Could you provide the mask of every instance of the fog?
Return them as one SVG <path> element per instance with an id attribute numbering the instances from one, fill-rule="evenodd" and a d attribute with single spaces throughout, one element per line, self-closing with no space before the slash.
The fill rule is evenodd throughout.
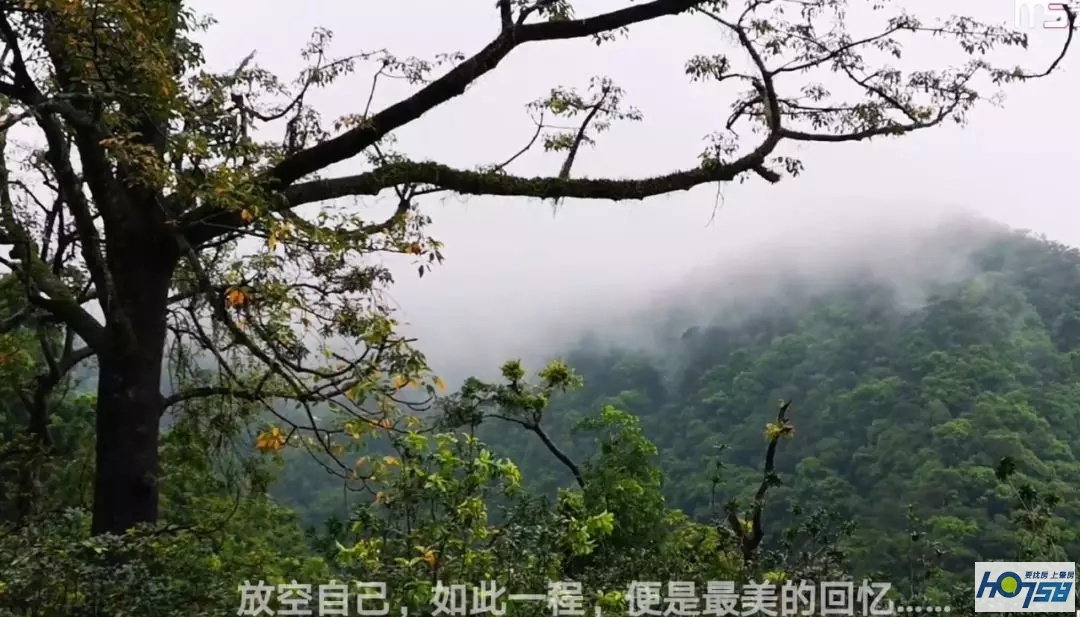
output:
<path id="1" fill-rule="evenodd" d="M 562 349 L 585 331 L 633 332 L 633 315 L 660 303 L 709 308 L 716 297 L 686 295 L 709 280 L 723 297 L 756 292 L 779 272 L 799 271 L 814 280 L 829 281 L 856 266 L 866 266 L 916 292 L 926 275 L 945 276 L 960 267 L 910 241 L 961 211 L 1037 231 L 1069 244 L 1080 244 L 1080 221 L 1069 186 L 1080 163 L 1080 128 L 1064 109 L 1080 98 L 1074 53 L 1062 72 L 1046 80 L 1011 88 L 1004 108 L 983 105 L 964 128 L 950 125 L 894 140 L 798 148 L 807 172 L 772 186 L 754 178 L 743 184 L 708 187 L 633 204 L 566 201 L 553 213 L 552 204 L 520 199 L 427 199 L 423 207 L 434 219 L 431 234 L 446 244 L 446 263 L 420 281 L 409 264 L 401 264 L 391 295 L 437 371 L 449 377 L 490 372 L 506 357 L 519 356 L 531 361 Z M 628 40 L 598 47 L 589 42 L 552 43 L 523 47 L 463 95 L 397 132 L 398 147 L 412 156 L 465 166 L 506 159 L 533 131 L 522 105 L 559 85 L 583 85 L 591 75 L 610 74 L 644 114 L 645 122 L 616 126 L 580 157 L 574 175 L 625 176 L 660 173 L 693 163 L 705 136 L 727 115 L 728 101 L 689 85 L 681 67 L 690 55 L 717 51 L 716 33 L 693 19 L 675 18 L 633 28 Z M 410 0 L 374 4 L 327 0 L 277 4 L 272 12 L 251 0 L 217 3 L 201 0 L 193 5 L 214 14 L 220 23 L 203 38 L 209 60 L 218 67 L 232 66 L 255 48 L 260 65 L 288 76 L 302 68 L 297 52 L 317 25 L 334 28 L 338 54 L 386 47 L 398 54 L 425 57 L 456 50 L 471 54 L 493 37 L 497 23 L 493 1 L 444 3 Z M 958 12 L 1003 25 L 1014 19 L 1014 0 L 957 0 L 945 3 L 920 0 L 904 3 L 910 11 L 924 17 Z M 370 89 L 370 71 L 363 70 L 315 99 L 328 118 L 361 111 Z M 1029 59 L 1040 66 L 1054 57 L 1062 32 L 1032 30 Z M 561 161 L 540 154 L 524 159 L 516 174 L 554 174 Z M 376 90 L 374 108 L 383 107 L 411 91 L 403 83 Z M 580 16 L 621 5 L 615 0 L 576 2 Z M 939 64 L 936 50 L 917 48 L 912 62 Z"/>
<path id="2" fill-rule="evenodd" d="M 711 257 L 699 263 L 673 265 L 659 256 L 654 264 L 634 264 L 640 275 L 636 280 L 627 272 L 614 272 L 607 278 L 586 264 L 565 263 L 564 280 L 514 280 L 512 271 L 505 298 L 492 291 L 474 297 L 449 295 L 441 319 L 403 303 L 402 312 L 418 316 L 411 328 L 436 369 L 455 380 L 471 374 L 492 375 L 502 361 L 513 355 L 533 366 L 567 352 L 586 335 L 595 344 L 647 348 L 659 343 L 660 331 L 733 322 L 780 299 L 793 281 L 806 293 L 823 294 L 855 281 L 871 281 L 891 287 L 904 311 L 922 307 L 934 286 L 960 280 L 974 273 L 970 256 L 1008 228 L 967 208 L 866 208 L 843 211 L 823 207 L 796 211 L 776 221 L 709 230 L 709 238 L 718 243 Z M 520 290 L 541 295 L 534 297 L 513 295 Z"/>

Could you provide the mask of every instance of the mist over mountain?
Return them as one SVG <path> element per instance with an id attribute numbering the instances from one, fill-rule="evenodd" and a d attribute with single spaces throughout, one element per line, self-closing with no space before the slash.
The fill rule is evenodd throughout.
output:
<path id="1" fill-rule="evenodd" d="M 493 377 L 503 361 L 514 356 L 533 366 L 563 354 L 585 335 L 593 344 L 646 349 L 693 328 L 725 321 L 736 322 L 779 300 L 786 303 L 835 291 L 854 281 L 875 281 L 895 290 L 895 301 L 908 310 L 920 307 L 934 286 L 964 278 L 973 272 L 972 253 L 1010 231 L 1007 227 L 964 210 L 948 208 L 870 208 L 843 208 L 844 217 L 816 216 L 811 211 L 788 211 L 771 226 L 756 225 L 744 234 L 739 226 L 711 230 L 712 258 L 679 276 L 666 276 L 641 266 L 618 272 L 609 288 L 601 281 L 585 289 L 570 285 L 571 292 L 542 280 L 508 281 L 505 293 L 499 286 L 463 307 L 449 301 L 432 308 L 404 293 L 402 312 L 408 320 L 404 331 L 413 333 L 436 371 L 451 384 L 470 376 Z M 594 278 L 603 275 L 567 270 L 566 277 Z"/>
<path id="2" fill-rule="evenodd" d="M 1074 33 L 1044 29 L 1006 0 L 876 1 L 533 0 L 259 3 L 198 0 L 23 0 L 2 10 L 0 190 L 0 617 L 207 617 L 217 615 L 595 617 L 885 615 L 976 617 L 972 578 L 1010 592 L 1004 565 L 972 566 L 977 562 L 1080 562 L 1080 248 L 1080 217 L 1063 188 L 1080 162 L 1080 123 L 1064 121 L 1047 102 L 1079 98 Z M 1035 593 L 996 606 L 1046 617 L 1071 607 L 1079 572 L 1063 566 L 1014 576 Z"/>
<path id="3" fill-rule="evenodd" d="M 544 359 L 563 358 L 584 377 L 584 388 L 553 399 L 540 420 L 546 436 L 580 466 L 593 461 L 598 436 L 574 427 L 608 407 L 631 413 L 657 448 L 667 502 L 698 520 L 712 520 L 730 499 L 746 500 L 760 481 L 763 436 L 780 400 L 791 400 L 794 437 L 781 443 L 776 468 L 781 483 L 771 491 L 765 513 L 771 541 L 802 519 L 788 510 L 796 502 L 807 512 L 823 508 L 855 522 L 858 530 L 844 544 L 858 573 L 878 572 L 895 581 L 909 577 L 910 560 L 943 550 L 943 572 L 961 573 L 972 561 L 1014 554 L 1023 538 L 1009 531 L 1008 492 L 994 479 L 1001 459 L 1015 460 L 1025 480 L 1063 500 L 1051 520 L 1063 526 L 1053 540 L 1070 553 L 1080 549 L 1080 532 L 1071 521 L 1080 520 L 1080 412 L 1074 406 L 1080 398 L 1080 251 L 979 218 L 961 215 L 918 224 L 880 228 L 825 245 L 791 237 L 702 270 L 634 306 L 609 305 L 609 319 L 599 319 L 603 307 L 596 307 L 574 326 L 574 315 L 562 316 L 558 339 L 537 322 L 537 335 L 549 334 L 546 345 L 523 350 L 527 369 L 537 370 Z M 575 482 L 570 470 L 540 438 L 516 424 L 488 418 L 478 429 L 479 437 L 529 470 L 528 485 L 547 495 Z M 355 503 L 313 481 L 310 468 L 287 469 L 277 492 L 312 524 Z"/>
<path id="4" fill-rule="evenodd" d="M 874 283 L 892 289 L 899 310 L 914 310 L 922 306 L 936 287 L 968 277 L 979 267 L 971 261 L 977 251 L 1010 232 L 1007 227 L 969 213 L 946 211 L 936 216 L 891 219 L 878 216 L 845 222 L 846 233 L 838 230 L 832 235 L 811 229 L 779 229 L 769 239 L 750 248 L 734 247 L 710 265 L 702 266 L 683 279 L 660 287 L 638 305 L 613 305 L 607 315 L 580 326 L 587 329 L 592 340 L 618 346 L 637 346 L 680 335 L 689 328 L 725 323 L 733 327 L 775 303 L 795 304 L 841 290 L 853 283 Z"/>
<path id="5" fill-rule="evenodd" d="M 585 296 L 536 309 L 526 332 L 515 324 L 521 315 L 490 319 L 490 338 L 475 347 L 439 347 L 421 337 L 417 344 L 435 359 L 435 368 L 453 387 L 467 376 L 494 377 L 502 361 L 521 357 L 530 373 L 552 358 L 566 360 L 585 380 L 582 388 L 552 399 L 540 420 L 545 436 L 582 469 L 596 464 L 598 435 L 575 428 L 609 408 L 630 414 L 655 446 L 665 502 L 699 522 L 716 521 L 728 503 L 748 503 L 761 478 L 763 438 L 781 400 L 791 400 L 794 434 L 780 444 L 775 470 L 779 478 L 765 505 L 766 545 L 782 544 L 784 532 L 824 514 L 855 523 L 851 536 L 835 540 L 858 576 L 873 574 L 904 585 L 936 555 L 932 571 L 958 585 L 971 562 L 1016 555 L 1028 536 L 1012 529 L 1011 495 L 996 478 L 1000 460 L 1015 461 L 1022 485 L 1056 500 L 1053 511 L 1040 505 L 1040 532 L 1069 555 L 1080 550 L 1080 453 L 1080 285 L 1080 251 L 983 218 L 953 211 L 936 216 L 887 218 L 879 214 L 845 222 L 846 232 L 829 235 L 804 225 L 802 235 L 782 224 L 765 240 L 730 245 L 713 263 L 636 295 Z M 270 493 L 306 525 L 319 529 L 327 519 L 347 519 L 372 496 L 344 490 L 318 451 L 290 450 Z M 490 417 L 476 429 L 481 440 L 527 469 L 526 486 L 549 498 L 575 481 L 572 472 L 535 433 Z M 392 454 L 386 443 L 375 441 L 345 456 L 345 462 Z M 446 314 L 441 327 L 452 331 L 457 316 Z"/>
<path id="6" fill-rule="evenodd" d="M 980 220 L 953 219 L 920 237 L 907 236 L 911 251 L 880 237 L 853 245 L 864 252 L 833 252 L 845 270 L 790 269 L 771 275 L 742 273 L 711 282 L 706 275 L 692 294 L 672 294 L 649 309 L 654 331 L 639 321 L 640 340 L 652 334 L 650 345 L 638 344 L 623 331 L 614 338 L 600 330 L 561 354 L 584 375 L 585 388 L 556 400 L 543 417 L 546 434 L 572 458 L 587 460 L 595 438 L 573 432 L 574 425 L 608 405 L 633 413 L 659 450 L 669 504 L 706 519 L 729 498 L 747 498 L 761 472 L 761 438 L 780 400 L 791 400 L 795 437 L 782 444 L 777 466 L 783 482 L 771 496 L 766 513 L 774 535 L 798 519 L 786 511 L 792 503 L 838 511 L 860 526 L 849 547 L 862 571 L 885 571 L 893 579 L 905 576 L 895 556 L 910 553 L 912 525 L 930 541 L 951 547 L 946 570 L 961 572 L 968 562 L 1013 553 L 1017 539 L 1004 531 L 1007 496 L 995 480 L 995 467 L 1002 458 L 1018 461 L 1032 483 L 1062 498 L 1061 521 L 1080 521 L 1080 456 L 1080 410 L 1080 251 Z M 539 439 L 504 422 L 481 427 L 483 438 L 528 464 L 543 491 L 571 482 L 570 474 Z M 1070 552 L 1080 549 L 1080 534 L 1071 522 L 1056 540 Z M 726 468 L 716 476 L 717 444 L 725 444 Z"/>

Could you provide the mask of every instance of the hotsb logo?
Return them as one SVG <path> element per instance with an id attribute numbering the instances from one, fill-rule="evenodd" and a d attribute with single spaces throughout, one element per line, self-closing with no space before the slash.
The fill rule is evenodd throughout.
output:
<path id="1" fill-rule="evenodd" d="M 1074 562 L 976 562 L 975 567 L 975 595 L 974 608 L 977 613 L 1047 612 L 1070 613 L 1076 611 L 1075 598 L 1076 571 Z"/>

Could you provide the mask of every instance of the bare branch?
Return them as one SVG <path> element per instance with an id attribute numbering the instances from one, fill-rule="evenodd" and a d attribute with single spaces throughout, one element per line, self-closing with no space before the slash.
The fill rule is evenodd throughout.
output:
<path id="1" fill-rule="evenodd" d="M 675 15 L 708 2 L 704 0 L 655 0 L 589 18 L 520 25 L 506 30 L 479 52 L 443 76 L 408 98 L 393 105 L 374 115 L 363 124 L 337 137 L 297 153 L 277 165 L 270 174 L 278 188 L 289 185 L 299 179 L 335 163 L 355 156 L 390 132 L 414 120 L 435 107 L 463 93 L 468 85 L 495 68 L 512 51 L 524 43 L 582 38 L 670 15 Z"/>
<path id="2" fill-rule="evenodd" d="M 514 26 L 512 13 L 511 0 L 498 0 L 496 5 L 499 10 L 501 27 L 503 31 L 508 31 Z"/>
<path id="3" fill-rule="evenodd" d="M 942 121 L 943 117 L 924 121 L 882 127 L 838 135 L 817 135 L 779 128 L 777 134 L 769 135 L 754 151 L 731 163 L 708 165 L 658 176 L 638 179 L 565 179 L 554 177 L 523 177 L 455 169 L 434 162 L 395 162 L 370 172 L 346 177 L 300 183 L 286 190 L 281 209 L 353 195 L 376 195 L 383 190 L 397 185 L 410 183 L 431 185 L 466 195 L 520 196 L 547 199 L 572 198 L 620 201 L 637 200 L 668 193 L 687 190 L 706 183 L 731 181 L 745 172 L 756 172 L 772 182 L 776 179 L 775 173 L 764 168 L 764 160 L 774 149 L 781 137 L 798 141 L 861 141 L 880 136 L 900 134 L 934 126 Z"/>

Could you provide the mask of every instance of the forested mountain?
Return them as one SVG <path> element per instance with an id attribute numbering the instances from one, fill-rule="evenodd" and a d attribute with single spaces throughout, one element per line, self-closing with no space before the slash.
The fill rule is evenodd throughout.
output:
<path id="1" fill-rule="evenodd" d="M 732 320 L 719 307 L 712 323 L 688 329 L 644 351 L 585 342 L 566 357 L 585 379 L 583 389 L 554 400 L 542 423 L 546 433 L 573 459 L 593 450 L 592 440 L 570 429 L 608 404 L 639 416 L 643 431 L 657 445 L 669 503 L 696 517 L 706 517 L 725 496 L 747 497 L 760 475 L 763 433 L 779 399 L 790 400 L 795 438 L 784 442 L 775 467 L 784 484 L 772 490 L 765 518 L 779 530 L 792 519 L 785 511 L 793 503 L 805 508 L 826 507 L 857 523 L 858 529 L 846 545 L 855 564 L 866 571 L 885 571 L 894 581 L 907 577 L 912 527 L 944 550 L 943 568 L 962 573 L 977 559 L 1001 559 L 1015 553 L 1018 540 L 1007 517 L 1009 496 L 994 476 L 1000 459 L 1012 459 L 1036 487 L 1063 500 L 1056 513 L 1066 523 L 1056 540 L 1073 556 L 1080 550 L 1080 459 L 1080 252 L 1021 233 L 999 233 L 969 252 L 970 272 L 953 280 L 928 284 L 918 307 L 900 299 L 905 292 L 889 281 L 866 276 L 817 293 L 793 280 L 770 300 Z M 533 470 L 545 489 L 570 481 L 570 474 L 535 436 L 495 424 L 481 431 L 487 441 Z M 717 456 L 727 464 L 715 472 Z"/>
<path id="2" fill-rule="evenodd" d="M 1021 232 L 967 221 L 917 240 L 925 276 L 891 276 L 869 257 L 823 280 L 785 269 L 755 281 L 753 294 L 701 289 L 695 301 L 677 295 L 642 317 L 634 337 L 593 333 L 530 379 L 519 361 L 507 362 L 500 383 L 469 379 L 455 392 L 436 392 L 432 405 L 352 421 L 318 441 L 282 427 L 282 419 L 341 414 L 335 406 L 262 408 L 253 401 L 226 410 L 194 400 L 166 421 L 162 494 L 165 526 L 126 544 L 87 536 L 90 493 L 84 468 L 92 458 L 91 392 L 65 397 L 53 408 L 51 457 L 36 458 L 21 435 L 35 423 L 20 406 L 16 384 L 30 383 L 36 361 L 31 338 L 3 337 L 5 414 L 0 415 L 0 518 L 10 531 L 0 538 L 0 559 L 15 565 L 0 575 L 0 614 L 55 614 L 34 608 L 78 605 L 80 584 L 145 608 L 135 590 L 153 582 L 153 602 L 197 604 L 171 614 L 203 614 L 237 601 L 238 581 L 377 580 L 392 586 L 392 602 L 423 612 L 435 580 L 495 581 L 533 593 L 548 580 L 579 580 L 611 615 L 627 611 L 626 584 L 633 580 L 884 580 L 893 583 L 896 602 L 970 608 L 972 563 L 977 560 L 1067 560 L 1080 552 L 1080 410 L 1080 252 Z M 135 569 L 102 556 L 118 552 L 139 557 Z"/>
<path id="3" fill-rule="evenodd" d="M 584 387 L 551 398 L 537 430 L 530 430 L 529 416 L 494 412 L 477 428 L 478 437 L 528 470 L 526 483 L 545 495 L 575 483 L 572 471 L 538 435 L 539 431 L 570 461 L 586 461 L 597 449 L 596 432 L 574 430 L 581 422 L 594 422 L 604 407 L 636 415 L 643 434 L 656 445 L 666 503 L 701 521 L 713 520 L 734 497 L 746 505 L 761 481 L 763 449 L 780 400 L 792 401 L 788 415 L 795 432 L 780 444 L 775 465 L 781 483 L 770 490 L 764 514 L 768 544 L 782 542 L 782 532 L 801 521 L 788 510 L 829 511 L 835 520 L 855 523 L 851 535 L 839 541 L 855 573 L 881 575 L 903 586 L 917 585 L 920 573 L 939 567 L 966 582 L 974 560 L 1012 558 L 1032 536 L 1017 528 L 1013 508 L 1015 490 L 996 476 L 1002 459 L 1014 463 L 1021 483 L 1029 483 L 1027 523 L 1046 542 L 1073 557 L 1080 551 L 1080 459 L 1080 252 L 1021 232 L 961 224 L 934 234 L 922 254 L 932 257 L 931 270 L 948 269 L 951 274 L 902 282 L 853 266 L 850 275 L 822 286 L 783 276 L 752 302 L 717 303 L 709 318 L 690 328 L 674 312 L 654 315 L 644 344 L 611 343 L 589 336 L 564 358 L 584 379 Z M 312 463 L 297 464 L 286 471 L 277 493 L 313 523 L 331 513 L 344 513 L 341 490 L 327 491 Z"/>

